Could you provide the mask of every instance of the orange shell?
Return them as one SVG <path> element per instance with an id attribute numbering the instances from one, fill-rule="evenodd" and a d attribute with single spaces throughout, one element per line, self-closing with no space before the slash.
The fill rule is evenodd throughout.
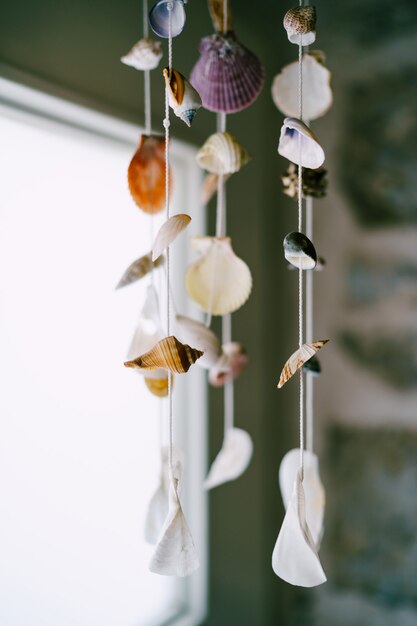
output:
<path id="1" fill-rule="evenodd" d="M 168 396 L 168 389 L 169 391 L 168 382 L 168 377 L 160 378 L 150 378 L 145 376 L 144 380 L 146 385 L 152 394 L 158 397 L 163 398 Z M 173 376 L 172 381 L 173 383 Z"/>
<path id="2" fill-rule="evenodd" d="M 139 146 L 132 159 L 129 165 L 128 172 L 128 183 L 130 192 L 137 206 L 146 213 L 153 214 L 157 213 L 165 207 L 165 138 L 152 135 L 142 135 L 140 141 Z M 170 179 L 172 179 L 172 174 L 170 171 Z"/>

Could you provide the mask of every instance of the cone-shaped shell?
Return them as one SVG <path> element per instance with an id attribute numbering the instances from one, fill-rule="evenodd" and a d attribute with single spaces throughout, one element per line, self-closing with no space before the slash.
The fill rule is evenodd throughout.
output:
<path id="1" fill-rule="evenodd" d="M 202 307 L 205 311 L 214 315 L 224 315 L 237 310 L 245 303 L 250 294 L 252 286 L 252 277 L 247 264 L 234 254 L 229 238 L 202 237 L 192 241 L 203 253 L 201 257 L 187 269 L 185 280 L 186 288 L 190 297 Z"/>
<path id="2" fill-rule="evenodd" d="M 171 36 L 174 38 L 181 33 L 185 25 L 186 17 L 183 0 L 160 0 L 154 4 L 149 13 L 149 23 L 155 34 L 162 38 L 169 38 L 169 22 L 171 19 Z M 169 9 L 169 5 L 171 5 L 171 12 Z"/>
<path id="3" fill-rule="evenodd" d="M 148 38 L 143 38 L 138 41 L 126 55 L 121 58 L 122 63 L 142 71 L 155 69 L 158 65 L 163 55 L 161 43 Z"/>
<path id="4" fill-rule="evenodd" d="M 137 206 L 146 213 L 153 214 L 157 213 L 165 207 L 165 140 L 163 137 L 142 135 L 140 140 L 139 147 L 132 159 L 128 169 L 128 183 L 130 192 Z"/>
<path id="5" fill-rule="evenodd" d="M 203 485 L 207 489 L 211 489 L 226 482 L 234 480 L 243 474 L 249 465 L 253 454 L 253 443 L 251 437 L 247 432 L 239 428 L 232 427 L 226 432 L 222 447 L 211 465 L 208 475 Z"/>
<path id="6" fill-rule="evenodd" d="M 216 363 L 220 356 L 221 352 L 221 348 L 220 341 L 213 331 L 204 324 L 198 321 L 182 315 L 176 315 L 176 321 L 177 331 L 178 335 L 182 341 L 194 346 L 198 349 L 204 352 L 203 356 L 197 361 L 197 365 L 204 368 L 210 368 Z"/>
<path id="7" fill-rule="evenodd" d="M 202 105 L 201 97 L 197 91 L 183 75 L 175 69 L 172 70 L 170 77 L 168 68 L 164 68 L 163 73 L 168 94 L 169 103 L 175 114 L 189 127 L 190 127 L 195 115 L 197 111 Z"/>
<path id="8" fill-rule="evenodd" d="M 199 166 L 204 169 L 213 174 L 231 174 L 239 171 L 245 165 L 249 162 L 250 158 L 249 154 L 245 148 L 240 144 L 234 136 L 227 132 L 218 132 L 211 135 L 206 141 L 197 154 L 196 159 Z"/>
<path id="9" fill-rule="evenodd" d="M 163 265 L 164 261 L 164 257 L 160 257 L 153 263 L 151 259 L 151 253 L 148 253 L 133 262 L 124 273 L 116 287 L 117 290 L 139 280 L 148 274 L 152 269 Z"/>
<path id="10" fill-rule="evenodd" d="M 290 584 L 305 587 L 315 587 L 327 581 L 326 576 L 321 565 L 314 540 L 312 536 L 306 519 L 305 500 L 303 485 L 299 471 L 294 484 L 293 492 L 272 556 L 272 566 L 275 574 Z"/>
<path id="11" fill-rule="evenodd" d="M 278 153 L 292 162 L 298 165 L 300 160 L 300 140 L 301 142 L 301 165 L 308 168 L 315 169 L 319 168 L 324 162 L 325 156 L 323 149 L 317 139 L 308 126 L 298 119 L 287 117 L 284 121 L 281 131 L 278 149 Z"/>
<path id="12" fill-rule="evenodd" d="M 233 32 L 229 32 L 224 35 L 219 33 L 202 39 L 199 47 L 200 57 L 193 69 L 190 76 L 190 81 L 200 94 L 205 108 L 211 111 L 230 113 L 241 111 L 253 103 L 261 91 L 264 81 L 264 70 L 258 58 L 238 42 Z"/>
<path id="13" fill-rule="evenodd" d="M 183 344 L 177 340 L 174 336 L 169 336 L 158 342 L 151 350 L 132 360 L 125 362 L 125 366 L 145 370 L 165 369 L 171 372 L 180 374 L 188 372 L 189 368 L 203 355 L 202 351 L 193 349 L 189 345 Z"/>
<path id="14" fill-rule="evenodd" d="M 327 68 L 319 61 L 316 54 L 304 53 L 303 58 L 303 117 L 310 121 L 314 120 L 324 115 L 332 105 L 333 99 L 332 90 L 330 86 L 331 74 Z M 272 99 L 279 110 L 285 115 L 291 117 L 297 117 L 299 113 L 298 61 L 285 66 L 274 78 L 272 86 Z"/>
<path id="15" fill-rule="evenodd" d="M 298 6 L 289 10 L 288 10 L 284 17 L 283 24 L 290 42 L 299 45 L 308 46 L 315 42 L 316 36 L 316 10 L 314 6 Z"/>
<path id="16" fill-rule="evenodd" d="M 278 388 L 281 388 L 312 356 L 326 344 L 330 340 L 326 339 L 304 344 L 290 356 L 284 366 L 279 379 Z"/>
<path id="17" fill-rule="evenodd" d="M 191 217 L 186 214 L 177 214 L 172 216 L 162 225 L 157 234 L 154 243 L 152 253 L 152 260 L 153 262 L 157 261 L 165 250 L 191 222 Z"/>
<path id="18" fill-rule="evenodd" d="M 216 387 L 220 387 L 238 378 L 243 371 L 248 366 L 249 359 L 245 349 L 239 342 L 229 342 L 222 345 L 222 354 L 218 360 L 210 370 L 208 378 L 210 384 Z"/>
<path id="19" fill-rule="evenodd" d="M 317 254 L 313 244 L 303 233 L 296 232 L 292 232 L 287 234 L 283 241 L 284 255 L 287 261 L 292 265 L 299 269 L 305 270 L 314 269 L 317 262 Z"/>
<path id="20" fill-rule="evenodd" d="M 229 32 L 232 28 L 232 18 L 231 13 L 230 0 L 208 0 L 209 10 L 213 25 L 214 29 L 218 32 Z M 227 15 L 225 15 L 225 4 L 226 6 Z"/>

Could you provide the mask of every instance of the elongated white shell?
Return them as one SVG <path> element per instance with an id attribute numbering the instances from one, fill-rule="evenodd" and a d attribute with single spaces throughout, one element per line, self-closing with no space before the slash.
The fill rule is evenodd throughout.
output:
<path id="1" fill-rule="evenodd" d="M 325 505 L 325 492 L 319 476 L 319 467 L 318 456 L 304 449 L 304 477 L 303 484 L 305 496 L 306 516 L 307 523 L 316 547 L 318 550 L 323 533 L 323 524 Z M 282 459 L 279 471 L 279 481 L 283 502 L 286 510 L 289 506 L 291 498 L 293 492 L 294 482 L 297 476 L 300 462 L 300 449 L 292 449 Z"/>
<path id="2" fill-rule="evenodd" d="M 163 55 L 161 43 L 157 41 L 147 38 L 143 38 L 138 41 L 126 55 L 121 58 L 122 63 L 142 71 L 155 69 L 158 65 Z"/>
<path id="3" fill-rule="evenodd" d="M 314 120 L 324 115 L 332 105 L 333 97 L 332 90 L 330 85 L 331 73 L 324 65 L 317 60 L 317 54 L 304 53 L 303 58 L 303 117 L 310 121 Z M 285 66 L 275 77 L 272 84 L 272 99 L 279 110 L 285 115 L 291 117 L 298 117 L 299 111 L 298 60 Z"/>
<path id="4" fill-rule="evenodd" d="M 221 346 L 220 341 L 213 331 L 204 324 L 198 321 L 182 315 L 176 315 L 176 321 L 179 339 L 183 342 L 187 343 L 204 352 L 203 356 L 195 362 L 196 364 L 203 368 L 207 369 L 213 366 L 217 361 L 221 353 Z"/>
<path id="5" fill-rule="evenodd" d="M 222 447 L 216 457 L 211 466 L 207 477 L 203 485 L 206 490 L 211 489 L 226 482 L 234 480 L 243 474 L 249 465 L 253 454 L 253 443 L 249 434 L 242 429 L 233 427 L 226 432 Z"/>
<path id="6" fill-rule="evenodd" d="M 155 262 L 165 250 L 191 222 L 191 217 L 186 214 L 177 214 L 172 216 L 162 225 L 157 234 L 153 245 L 152 256 L 152 261 Z"/>
<path id="7" fill-rule="evenodd" d="M 307 361 L 330 340 L 326 339 L 304 344 L 289 357 L 284 366 L 281 373 L 278 385 L 280 389 L 304 364 Z"/>
<path id="8" fill-rule="evenodd" d="M 224 315 L 237 310 L 245 303 L 250 294 L 252 286 L 252 277 L 247 264 L 234 254 L 229 238 L 202 237 L 192 241 L 203 254 L 201 258 L 187 268 L 185 279 L 186 288 L 190 297 L 206 311 L 215 315 Z"/>
<path id="9" fill-rule="evenodd" d="M 181 73 L 174 69 L 172 71 L 171 80 L 169 76 L 169 71 L 166 67 L 163 72 L 168 93 L 169 104 L 176 116 L 183 120 L 186 125 L 190 127 L 196 113 L 198 109 L 202 107 L 202 102 L 198 93 L 190 83 Z"/>
<path id="10" fill-rule="evenodd" d="M 324 152 L 316 137 L 309 128 L 309 127 L 300 120 L 292 117 L 287 117 L 284 121 L 281 132 L 278 148 L 279 154 L 295 164 L 299 165 L 300 157 L 300 139 L 301 141 L 301 165 L 308 168 L 315 169 L 319 168 L 324 162 L 325 158 Z"/>
<path id="11" fill-rule="evenodd" d="M 250 158 L 249 154 L 245 148 L 240 144 L 234 136 L 227 132 L 218 132 L 211 135 L 206 141 L 197 154 L 196 159 L 199 166 L 204 169 L 213 174 L 231 174 L 239 171 L 243 166 L 249 162 Z"/>
<path id="12" fill-rule="evenodd" d="M 292 495 L 272 554 L 272 566 L 275 574 L 290 584 L 305 587 L 314 587 L 326 582 L 327 578 L 324 572 L 306 519 L 305 500 L 303 485 L 299 473 L 297 473 Z"/>

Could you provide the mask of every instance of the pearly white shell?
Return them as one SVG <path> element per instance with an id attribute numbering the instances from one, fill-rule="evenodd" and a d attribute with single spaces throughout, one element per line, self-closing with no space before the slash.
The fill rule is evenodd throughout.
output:
<path id="1" fill-rule="evenodd" d="M 250 294 L 252 286 L 252 278 L 248 266 L 233 251 L 230 238 L 202 237 L 193 239 L 193 246 L 197 248 L 203 256 L 187 268 L 185 283 L 188 294 L 196 302 L 207 312 L 216 315 L 224 315 L 237 310 L 245 303 Z"/>
<path id="2" fill-rule="evenodd" d="M 157 41 L 147 38 L 143 38 L 139 40 L 125 56 L 121 57 L 121 62 L 138 70 L 144 71 L 145 70 L 152 70 L 157 67 L 163 55 L 161 43 Z"/>
<path id="3" fill-rule="evenodd" d="M 308 168 L 315 169 L 319 168 L 324 162 L 325 158 L 324 152 L 316 137 L 312 132 L 307 125 L 297 118 L 287 117 L 284 121 L 281 131 L 278 149 L 279 154 L 295 164 L 299 165 L 300 157 L 300 140 L 301 142 L 301 165 Z"/>
<path id="4" fill-rule="evenodd" d="M 153 245 L 152 256 L 152 261 L 155 262 L 165 250 L 191 222 L 191 217 L 186 214 L 177 214 L 172 216 L 162 225 L 157 234 Z"/>
<path id="5" fill-rule="evenodd" d="M 222 446 L 211 466 L 207 477 L 203 485 L 206 490 L 211 489 L 226 482 L 234 480 L 243 474 L 249 465 L 253 454 L 253 443 L 249 434 L 245 431 L 239 428 L 233 427 L 227 430 Z"/>
<path id="6" fill-rule="evenodd" d="M 168 96 L 169 104 L 176 116 L 178 116 L 189 128 L 198 109 L 202 107 L 202 102 L 198 93 L 190 83 L 181 73 L 173 68 L 170 80 L 168 68 L 164 68 L 163 73 Z"/>
<path id="7" fill-rule="evenodd" d="M 196 158 L 198 165 L 210 173 L 220 175 L 231 174 L 239 171 L 243 166 L 249 162 L 250 158 L 249 154 L 245 148 L 240 144 L 234 136 L 227 132 L 218 132 L 211 135 L 197 153 Z"/>
<path id="8" fill-rule="evenodd" d="M 221 346 L 220 341 L 213 331 L 204 324 L 198 321 L 182 315 L 176 315 L 177 334 L 179 339 L 183 342 L 188 344 L 205 353 L 195 363 L 203 368 L 207 369 L 213 366 L 219 358 L 221 353 Z"/>
<path id="9" fill-rule="evenodd" d="M 303 58 L 303 117 L 310 121 L 314 120 L 324 115 L 332 105 L 333 99 L 332 89 L 330 85 L 331 73 L 322 63 L 317 60 L 317 55 L 313 53 L 304 53 Z M 299 111 L 298 60 L 285 66 L 275 77 L 272 84 L 272 99 L 279 110 L 285 115 L 291 117 L 298 117 Z"/>

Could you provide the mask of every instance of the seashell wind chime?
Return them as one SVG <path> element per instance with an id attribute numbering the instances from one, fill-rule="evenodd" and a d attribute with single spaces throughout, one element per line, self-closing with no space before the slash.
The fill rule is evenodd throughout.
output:
<path id="1" fill-rule="evenodd" d="M 191 245 L 200 257 L 187 268 L 185 283 L 188 294 L 207 314 L 206 324 L 184 318 L 178 318 L 180 337 L 204 351 L 204 355 L 197 364 L 208 369 L 208 380 L 213 387 L 224 387 L 224 436 L 222 446 L 211 466 L 204 484 L 205 489 L 210 489 L 237 478 L 247 469 L 252 456 L 253 444 L 249 434 L 234 425 L 234 381 L 248 365 L 248 357 L 244 348 L 240 343 L 232 340 L 231 314 L 245 304 L 251 293 L 252 283 L 251 273 L 246 263 L 234 253 L 230 237 L 226 236 L 226 203 L 225 182 L 232 174 L 236 173 L 251 160 L 248 152 L 233 135 L 226 131 L 226 114 L 241 111 L 252 104 L 260 92 L 264 81 L 263 67 L 257 57 L 240 43 L 232 29 L 230 0 L 208 0 L 209 10 L 216 33 L 202 39 L 199 48 L 200 56 L 190 74 L 190 81 L 200 94 L 204 108 L 217 114 L 217 131 L 209 137 L 199 151 L 196 158 L 199 166 L 207 172 L 203 193 L 204 205 L 217 191 L 216 224 L 215 237 L 194 237 Z M 210 329 L 213 316 L 222 316 L 222 338 L 221 342 Z"/>
<path id="2" fill-rule="evenodd" d="M 272 87 L 272 98 L 278 109 L 286 116 L 281 131 L 277 152 L 291 162 L 282 178 L 283 192 L 298 201 L 298 231 L 289 233 L 284 240 L 284 255 L 290 266 L 299 269 L 299 346 L 284 365 L 278 384 L 279 389 L 299 372 L 299 417 L 300 441 L 299 448 L 291 450 L 284 456 L 279 469 L 279 483 L 286 513 L 272 554 L 272 566 L 275 573 L 290 584 L 307 587 L 317 586 L 327 581 L 318 553 L 323 532 L 325 493 L 319 477 L 319 461 L 313 450 L 313 379 L 322 371 L 316 354 L 329 340 L 313 341 L 313 271 L 323 267 L 324 261 L 317 255 L 312 241 L 313 221 L 313 198 L 323 198 L 327 188 L 326 172 L 322 166 L 325 159 L 324 151 L 308 124 L 325 114 L 332 104 L 332 93 L 330 85 L 330 73 L 325 66 L 323 53 L 306 49 L 316 38 L 316 11 L 314 6 L 304 6 L 301 1 L 299 6 L 291 9 L 285 14 L 284 25 L 290 42 L 298 46 L 298 61 L 288 65 L 275 77 Z M 306 377 L 306 411 L 307 433 L 305 450 L 304 423 L 304 377 Z M 304 271 L 306 274 L 306 343 L 304 339 Z M 302 232 L 304 198 L 306 202 L 306 235 Z"/>

